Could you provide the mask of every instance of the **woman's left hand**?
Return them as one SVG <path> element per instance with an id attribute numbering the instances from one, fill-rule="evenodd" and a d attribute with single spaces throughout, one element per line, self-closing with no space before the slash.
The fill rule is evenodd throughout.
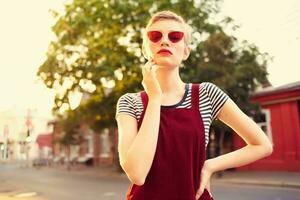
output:
<path id="1" fill-rule="evenodd" d="M 212 168 L 211 170 L 210 163 L 207 161 L 205 161 L 205 162 L 202 169 L 201 174 L 201 180 L 200 185 L 197 191 L 195 199 L 198 200 L 200 198 L 204 191 L 204 189 L 208 189 L 207 190 L 210 194 L 212 197 L 210 190 L 210 179 L 213 173 Z"/>

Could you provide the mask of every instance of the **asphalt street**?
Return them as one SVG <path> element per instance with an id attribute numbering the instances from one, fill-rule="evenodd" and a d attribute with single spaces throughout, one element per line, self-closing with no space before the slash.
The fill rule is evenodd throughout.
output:
<path id="1" fill-rule="evenodd" d="M 92 174 L 85 171 L 90 169 L 76 170 L 69 171 L 63 168 L 49 168 L 49 167 L 37 169 L 31 167 L 3 165 L 0 164 L 0 200 L 9 200 L 15 198 L 20 200 L 32 198 L 38 200 L 109 200 L 123 200 L 129 183 L 125 175 L 111 174 L 108 173 L 104 174 L 98 173 L 96 169 Z M 254 185 L 240 184 L 212 183 L 212 192 L 215 200 L 300 200 L 300 188 L 276 187 Z"/>

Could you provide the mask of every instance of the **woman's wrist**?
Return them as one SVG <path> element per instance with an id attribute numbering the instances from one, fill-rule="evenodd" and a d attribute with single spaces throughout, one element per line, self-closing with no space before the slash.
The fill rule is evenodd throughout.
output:
<path id="1" fill-rule="evenodd" d="M 161 105 L 161 98 L 159 97 L 152 97 L 154 98 L 149 98 L 149 103 L 157 104 Z"/>
<path id="2" fill-rule="evenodd" d="M 206 169 L 208 173 L 209 172 L 211 175 L 216 172 L 216 170 L 214 166 L 214 162 L 213 159 L 209 159 L 205 161 L 205 171 Z"/>

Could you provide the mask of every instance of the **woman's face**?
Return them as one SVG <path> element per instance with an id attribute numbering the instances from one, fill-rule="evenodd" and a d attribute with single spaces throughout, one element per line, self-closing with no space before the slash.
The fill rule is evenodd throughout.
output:
<path id="1" fill-rule="evenodd" d="M 150 31 L 158 31 L 162 33 L 162 36 L 160 40 L 153 42 L 147 36 L 147 41 L 148 47 L 150 52 L 148 52 L 149 56 L 154 60 L 156 64 L 162 67 L 176 67 L 180 65 L 183 60 L 187 59 L 188 55 L 189 55 L 189 51 L 184 41 L 184 37 L 177 42 L 172 42 L 168 37 L 168 33 L 175 31 L 184 32 L 184 28 L 183 24 L 173 20 L 160 20 L 155 22 L 148 28 L 147 33 Z M 168 52 L 163 50 L 168 50 Z"/>

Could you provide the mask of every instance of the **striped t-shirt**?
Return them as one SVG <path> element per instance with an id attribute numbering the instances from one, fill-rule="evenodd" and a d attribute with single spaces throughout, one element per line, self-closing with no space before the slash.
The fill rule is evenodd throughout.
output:
<path id="1" fill-rule="evenodd" d="M 219 87 L 212 83 L 208 82 L 201 82 L 199 89 L 199 111 L 201 115 L 203 122 L 205 133 L 205 140 L 206 148 L 209 141 L 209 132 L 210 126 L 212 122 L 216 117 L 220 109 L 229 97 L 226 93 L 222 91 Z M 139 122 L 143 109 L 143 105 L 140 93 L 126 93 L 120 97 L 117 104 L 116 115 L 121 114 L 125 114 L 129 115 L 133 117 Z M 187 82 L 185 89 L 185 93 L 181 101 L 175 105 L 161 106 L 161 110 L 165 107 L 174 107 L 178 109 L 183 108 L 191 108 L 191 92 L 192 84 Z"/>

